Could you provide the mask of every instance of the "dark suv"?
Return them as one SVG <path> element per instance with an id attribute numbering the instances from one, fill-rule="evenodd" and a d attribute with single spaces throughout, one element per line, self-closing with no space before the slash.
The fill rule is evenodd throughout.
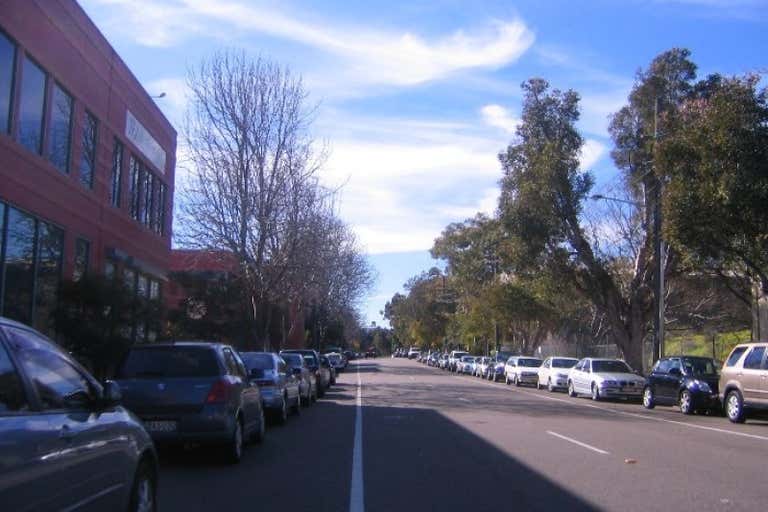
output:
<path id="1" fill-rule="evenodd" d="M 680 356 L 671 356 L 659 360 L 654 366 L 647 378 L 643 393 L 643 403 L 646 408 L 651 409 L 656 405 L 678 405 L 683 414 L 691 414 L 697 410 L 711 410 L 719 407 L 718 390 L 718 376 L 717 364 L 713 359 L 704 357 Z"/>
<path id="2" fill-rule="evenodd" d="M 157 459 L 152 441 L 136 417 L 120 405 L 120 389 L 114 382 L 99 383 L 82 367 L 55 344 L 30 328 L 0 317 L 0 475 L 0 509 L 5 511 L 38 510 L 156 510 Z"/>
<path id="3" fill-rule="evenodd" d="M 118 381 L 122 389 L 124 405 L 141 418 L 147 430 L 157 444 L 183 444 L 191 442 L 199 444 L 218 444 L 224 446 L 223 454 L 234 464 L 240 461 L 245 440 L 252 439 L 260 443 L 265 434 L 265 421 L 261 394 L 256 383 L 252 383 L 238 354 L 229 345 L 201 342 L 177 342 L 179 343 L 141 346 L 132 348 L 118 371 Z"/>

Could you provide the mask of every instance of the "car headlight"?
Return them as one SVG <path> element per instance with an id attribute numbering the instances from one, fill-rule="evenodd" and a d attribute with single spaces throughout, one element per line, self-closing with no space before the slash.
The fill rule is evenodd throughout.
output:
<path id="1" fill-rule="evenodd" d="M 703 392 L 707 393 L 711 393 L 711 388 L 707 382 L 701 381 L 697 379 L 693 380 L 689 382 L 689 387 L 696 389 L 696 388 Z"/>
<path id="2" fill-rule="evenodd" d="M 617 384 L 617 382 L 613 380 L 603 380 L 602 385 L 605 386 L 616 386 Z"/>

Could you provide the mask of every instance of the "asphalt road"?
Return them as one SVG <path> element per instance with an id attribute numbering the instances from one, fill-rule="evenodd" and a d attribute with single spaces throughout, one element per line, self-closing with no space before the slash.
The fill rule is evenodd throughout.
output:
<path id="1" fill-rule="evenodd" d="M 249 447 L 240 466 L 229 466 L 218 461 L 215 452 L 195 450 L 162 455 L 159 496 L 160 510 L 243 510 L 371 512 L 378 511 L 620 510 L 751 511 L 768 510 L 767 466 L 768 454 L 768 421 L 752 421 L 745 425 L 731 425 L 725 418 L 705 415 L 685 416 L 669 406 L 647 411 L 637 403 L 599 402 L 528 388 L 518 388 L 451 374 L 409 360 L 381 358 L 353 362 L 326 397 L 283 426 L 269 429 L 265 443 Z M 358 379 L 362 407 L 358 407 Z"/>

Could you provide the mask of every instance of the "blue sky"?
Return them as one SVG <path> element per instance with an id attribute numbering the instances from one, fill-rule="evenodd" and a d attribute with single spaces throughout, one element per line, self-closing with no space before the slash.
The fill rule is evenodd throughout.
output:
<path id="1" fill-rule="evenodd" d="M 219 48 L 238 48 L 276 60 L 303 76 L 313 102 L 319 103 L 314 133 L 331 151 L 321 176 L 329 186 L 342 186 L 338 213 L 353 226 L 379 275 L 377 287 L 362 308 L 367 320 L 381 322 L 379 311 L 408 278 L 435 265 L 427 251 L 446 224 L 495 209 L 500 172 L 496 154 L 510 142 L 520 111 L 520 83 L 531 76 L 545 77 L 554 87 L 576 89 L 582 96 L 582 118 L 579 124 L 586 141 L 581 166 L 596 173 L 599 187 L 609 187 L 617 175 L 608 155 L 607 117 L 623 105 L 637 70 L 659 53 L 676 45 L 691 49 L 702 76 L 711 72 L 737 74 L 768 69 L 768 0 L 639 0 L 549 1 L 371 0 L 364 2 L 276 0 L 81 0 L 81 4 L 151 94 L 167 93 L 158 103 L 178 130 L 186 102 L 185 71 Z"/>

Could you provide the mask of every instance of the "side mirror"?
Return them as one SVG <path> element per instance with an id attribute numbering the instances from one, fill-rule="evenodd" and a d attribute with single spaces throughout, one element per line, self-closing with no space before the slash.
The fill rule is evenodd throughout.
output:
<path id="1" fill-rule="evenodd" d="M 115 381 L 108 380 L 104 383 L 103 390 L 101 400 L 101 405 L 105 407 L 111 407 L 119 405 L 122 399 L 122 394 L 119 386 Z"/>

